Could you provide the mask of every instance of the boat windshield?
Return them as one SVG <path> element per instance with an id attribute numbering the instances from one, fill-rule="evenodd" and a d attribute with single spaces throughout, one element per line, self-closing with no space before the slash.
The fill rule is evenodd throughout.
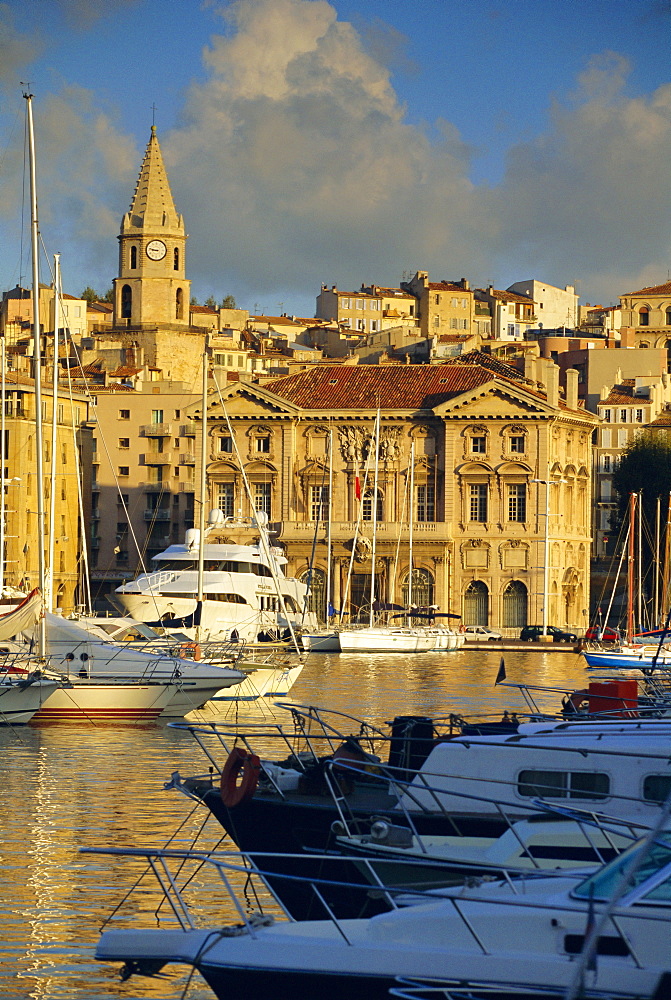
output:
<path id="1" fill-rule="evenodd" d="M 260 563 L 253 563 L 230 560 L 206 559 L 204 563 L 204 572 L 226 572 L 248 574 L 271 577 L 272 573 L 268 567 Z M 198 572 L 198 562 L 191 559 L 171 559 L 153 558 L 154 571 L 171 572 Z"/>
<path id="2" fill-rule="evenodd" d="M 637 869 L 629 876 L 626 892 L 629 893 L 660 872 L 660 878 L 652 881 L 650 891 L 644 895 L 644 899 L 671 901 L 671 832 L 667 831 L 659 835 L 648 849 L 643 841 L 639 841 L 583 882 L 572 891 L 572 895 L 587 898 L 592 894 L 595 900 L 610 900 L 619 887 L 628 870 L 639 863 L 641 852 L 646 852 Z M 666 877 L 662 874 L 666 868 Z"/>

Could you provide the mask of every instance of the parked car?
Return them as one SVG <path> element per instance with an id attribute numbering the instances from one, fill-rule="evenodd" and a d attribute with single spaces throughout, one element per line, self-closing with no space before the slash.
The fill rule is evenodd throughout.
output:
<path id="1" fill-rule="evenodd" d="M 501 633 L 486 626 L 478 625 L 465 626 L 464 633 L 465 639 L 469 640 L 486 641 L 497 641 L 503 638 Z"/>
<path id="2" fill-rule="evenodd" d="M 577 634 L 562 630 L 555 626 L 547 625 L 547 631 L 548 635 L 552 636 L 552 642 L 577 642 Z M 543 626 L 532 626 L 528 625 L 523 627 L 520 633 L 520 640 L 525 641 L 539 641 L 543 634 Z"/>
<path id="3" fill-rule="evenodd" d="M 601 627 L 594 626 L 587 629 L 585 639 L 589 641 L 598 641 L 606 643 L 617 643 L 621 641 L 621 637 L 619 631 L 610 627 Z"/>

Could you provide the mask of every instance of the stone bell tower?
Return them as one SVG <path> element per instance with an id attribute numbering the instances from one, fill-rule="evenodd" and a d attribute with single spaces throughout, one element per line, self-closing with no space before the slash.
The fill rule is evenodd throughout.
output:
<path id="1" fill-rule="evenodd" d="M 129 212 L 123 217 L 119 238 L 119 276 L 114 279 L 114 326 L 173 325 L 188 327 L 190 314 L 190 283 L 185 276 L 186 235 L 182 216 L 176 212 L 156 132 L 153 125 Z"/>

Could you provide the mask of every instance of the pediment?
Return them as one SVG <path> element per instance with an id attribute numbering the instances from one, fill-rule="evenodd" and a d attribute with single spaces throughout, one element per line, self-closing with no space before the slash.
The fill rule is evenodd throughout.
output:
<path id="1" fill-rule="evenodd" d="M 285 416 L 294 416 L 301 409 L 257 383 L 236 382 L 209 393 L 207 399 L 208 421 L 224 420 L 226 415 L 230 417 L 252 417 L 256 418 Z M 202 410 L 202 400 L 190 404 L 186 414 L 200 421 Z"/>
<path id="2" fill-rule="evenodd" d="M 455 417 L 471 417 L 475 419 L 483 419 L 494 417 L 500 419 L 513 420 L 555 412 L 543 399 L 530 392 L 521 384 L 513 386 L 495 379 L 477 388 L 467 391 L 434 407 L 434 413 L 444 418 Z"/>

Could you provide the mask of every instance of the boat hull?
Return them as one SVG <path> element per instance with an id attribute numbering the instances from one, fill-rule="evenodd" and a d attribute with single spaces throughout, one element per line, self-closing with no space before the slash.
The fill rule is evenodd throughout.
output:
<path id="1" fill-rule="evenodd" d="M 57 685 L 55 681 L 40 680 L 30 684 L 22 684 L 16 681 L 0 683 L 0 725 L 23 725 L 29 723 L 56 689 Z"/>
<path id="2" fill-rule="evenodd" d="M 377 652 L 394 653 L 427 652 L 432 650 L 435 645 L 435 637 L 418 631 L 398 629 L 372 628 L 344 630 L 339 634 L 341 652 Z"/>

